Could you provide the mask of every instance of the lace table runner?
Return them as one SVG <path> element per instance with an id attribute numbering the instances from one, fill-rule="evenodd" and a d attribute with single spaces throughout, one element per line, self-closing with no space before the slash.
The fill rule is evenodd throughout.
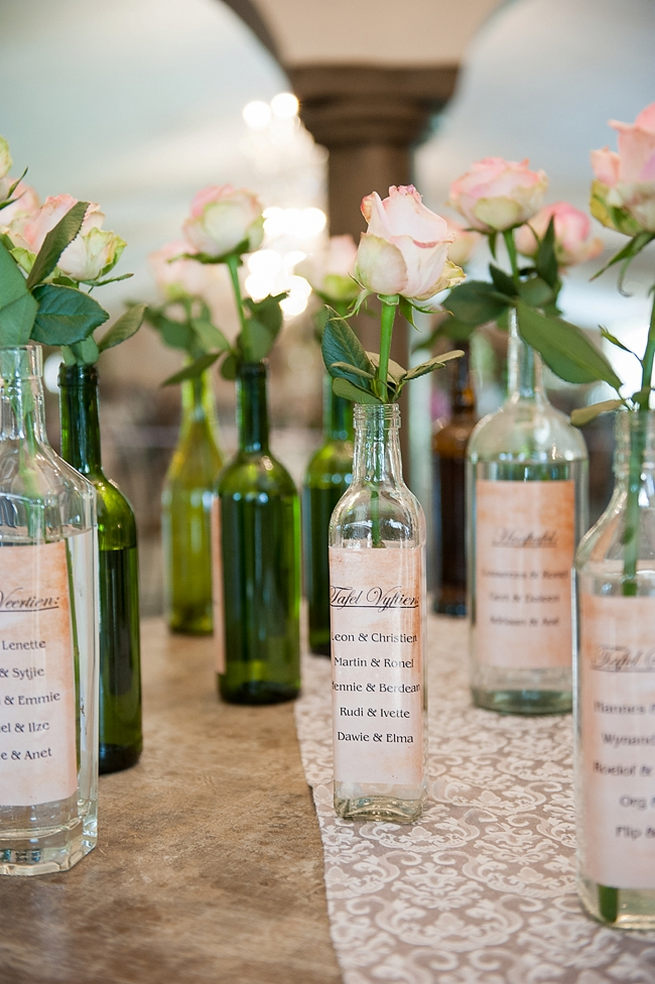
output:
<path id="1" fill-rule="evenodd" d="M 303 693 L 296 705 L 296 720 L 305 775 L 312 789 L 322 836 L 330 930 L 345 984 L 557 984 L 561 982 L 583 984 L 655 984 L 655 933 L 627 933 L 600 926 L 582 912 L 574 888 L 574 827 L 570 716 L 528 718 L 503 716 L 471 707 L 466 672 L 466 626 L 464 621 L 433 617 L 429 621 L 429 802 L 421 820 L 410 826 L 340 820 L 333 812 L 329 659 L 306 655 L 303 662 Z"/>

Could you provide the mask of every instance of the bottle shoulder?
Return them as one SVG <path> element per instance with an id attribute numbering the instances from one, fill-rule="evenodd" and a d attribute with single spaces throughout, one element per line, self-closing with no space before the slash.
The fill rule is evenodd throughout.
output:
<path id="1" fill-rule="evenodd" d="M 497 410 L 481 419 L 473 430 L 468 445 L 468 457 L 473 460 L 486 460 L 500 453 L 506 456 L 524 458 L 534 455 L 540 459 L 554 460 L 563 459 L 568 460 L 587 459 L 587 450 L 585 440 L 579 429 L 573 427 L 566 415 L 547 402 L 537 402 L 530 400 L 515 400 L 509 399 Z"/>
<path id="2" fill-rule="evenodd" d="M 311 484 L 312 479 L 319 479 L 334 474 L 343 476 L 352 473 L 353 459 L 353 443 L 348 440 L 331 440 L 326 442 L 314 452 L 309 461 L 305 473 L 305 483 Z"/>
<path id="3" fill-rule="evenodd" d="M 285 466 L 276 458 L 268 453 L 256 453 L 240 451 L 224 466 L 218 477 L 217 490 L 219 495 L 242 494 L 262 492 L 294 496 L 298 494 L 295 483 Z"/>

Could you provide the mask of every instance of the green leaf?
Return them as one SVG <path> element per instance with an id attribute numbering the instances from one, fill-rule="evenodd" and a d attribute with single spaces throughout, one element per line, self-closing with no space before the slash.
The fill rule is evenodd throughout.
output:
<path id="1" fill-rule="evenodd" d="M 337 363 L 332 363 L 332 368 L 345 370 L 349 376 L 354 375 L 369 379 L 374 379 L 375 377 L 373 372 L 368 372 L 346 363 L 335 362 Z"/>
<path id="2" fill-rule="evenodd" d="M 493 284 L 498 292 L 505 295 L 509 298 L 515 297 L 517 292 L 516 286 L 511 276 L 510 276 L 493 264 L 489 264 L 489 270 Z"/>
<path id="3" fill-rule="evenodd" d="M 257 321 L 265 325 L 272 334 L 275 339 L 281 329 L 283 321 L 283 316 L 280 303 L 288 294 L 284 292 L 277 295 L 270 295 L 265 297 L 261 300 L 256 302 L 247 297 L 244 302 L 246 309 L 250 311 Z"/>
<path id="4" fill-rule="evenodd" d="M 99 348 L 92 336 L 89 336 L 81 341 L 71 344 L 69 351 L 74 355 L 74 362 L 79 364 L 94 365 L 98 360 L 100 352 Z"/>
<path id="5" fill-rule="evenodd" d="M 425 362 L 411 368 L 406 372 L 404 381 L 408 381 L 412 379 L 417 378 L 444 366 L 449 361 L 463 356 L 464 352 L 460 350 L 454 350 L 433 358 Z"/>
<path id="6" fill-rule="evenodd" d="M 389 358 L 387 369 L 387 380 L 396 383 L 397 383 L 406 376 L 406 369 L 402 366 L 393 360 Z M 379 363 L 379 353 L 368 352 L 366 353 L 375 369 L 377 370 Z"/>
<path id="7" fill-rule="evenodd" d="M 357 383 L 357 378 L 352 379 L 345 370 L 339 369 L 332 370 L 331 366 L 341 363 L 351 365 L 367 374 L 374 374 L 375 369 L 354 331 L 344 319 L 330 319 L 325 327 L 321 345 L 324 362 L 330 375 L 350 378 L 352 382 Z"/>
<path id="8" fill-rule="evenodd" d="M 6 247 L 0 242 L 0 345 L 7 346 L 25 344 L 30 338 L 37 310 L 37 302 L 27 288 L 25 279 Z"/>
<path id="9" fill-rule="evenodd" d="M 166 379 L 162 385 L 166 386 L 182 382 L 186 380 L 193 379 L 198 377 L 218 359 L 220 353 L 205 353 L 194 361 Z"/>
<path id="10" fill-rule="evenodd" d="M 106 321 L 109 315 L 94 299 L 84 292 L 68 287 L 49 284 L 34 287 L 33 295 L 39 305 L 31 337 L 35 340 L 51 346 L 70 345 L 85 338 L 96 328 Z"/>
<path id="11" fill-rule="evenodd" d="M 519 295 L 523 301 L 530 306 L 536 308 L 542 308 L 554 302 L 555 298 L 552 288 L 544 280 L 539 277 L 533 277 L 521 283 L 519 290 Z"/>
<path id="12" fill-rule="evenodd" d="M 458 321 L 469 325 L 476 326 L 496 321 L 508 307 L 509 302 L 506 296 L 497 292 L 493 284 L 483 281 L 470 280 L 463 283 L 453 288 L 448 295 L 445 305 Z"/>
<path id="13" fill-rule="evenodd" d="M 335 395 L 356 403 L 369 404 L 373 405 L 382 403 L 383 401 L 369 390 L 359 387 L 346 378 L 333 378 L 332 384 L 332 388 Z"/>
<path id="14" fill-rule="evenodd" d="M 191 323 L 191 327 L 202 347 L 206 351 L 229 351 L 231 347 L 230 343 L 224 335 L 212 322 L 205 318 L 194 318 Z"/>
<path id="15" fill-rule="evenodd" d="M 635 352 L 626 346 L 615 336 L 602 326 L 600 326 L 600 330 L 602 337 L 609 341 L 609 342 L 625 352 L 632 355 L 636 358 L 639 358 Z"/>
<path id="16" fill-rule="evenodd" d="M 516 307 L 519 333 L 524 340 L 541 354 L 547 365 L 561 378 L 572 383 L 585 383 L 599 381 L 604 381 L 617 390 L 621 387 L 621 382 L 607 359 L 589 340 L 583 331 L 576 326 L 558 318 L 548 317 L 531 308 L 522 301 L 518 301 Z"/>
<path id="17" fill-rule="evenodd" d="M 231 351 L 224 359 L 221 363 L 220 372 L 221 377 L 229 381 L 234 381 L 237 376 L 240 361 L 236 353 Z"/>
<path id="18" fill-rule="evenodd" d="M 642 231 L 629 240 L 625 247 L 620 250 L 591 278 L 593 280 L 597 278 L 612 266 L 618 263 L 623 263 L 621 278 L 624 276 L 628 265 L 655 237 L 655 233 Z"/>
<path id="19" fill-rule="evenodd" d="M 596 403 L 582 408 L 578 408 L 572 411 L 571 416 L 571 422 L 576 426 L 582 426 L 603 413 L 616 410 L 624 405 L 624 401 L 617 399 L 612 399 Z"/>
<path id="20" fill-rule="evenodd" d="M 399 302 L 399 310 L 401 314 L 413 328 L 417 329 L 417 327 L 414 321 L 414 307 L 406 298 L 401 296 Z"/>
<path id="21" fill-rule="evenodd" d="M 555 240 L 554 219 L 551 217 L 545 234 L 542 240 L 540 241 L 535 259 L 535 268 L 541 279 L 547 283 L 553 291 L 556 291 L 559 283 L 559 276 L 557 259 L 555 252 Z"/>
<path id="22" fill-rule="evenodd" d="M 113 325 L 98 344 L 99 352 L 102 352 L 121 343 L 134 335 L 138 330 L 142 324 L 146 309 L 146 304 L 132 305 Z"/>
<path id="23" fill-rule="evenodd" d="M 245 324 L 239 336 L 238 343 L 243 361 L 247 363 L 258 363 L 268 356 L 274 344 L 275 336 L 267 326 L 254 318 L 250 318 Z"/>
<path id="24" fill-rule="evenodd" d="M 27 286 L 30 288 L 46 279 L 56 266 L 58 260 L 65 249 L 79 233 L 89 202 L 77 202 L 47 234 L 35 260 L 27 281 Z"/>

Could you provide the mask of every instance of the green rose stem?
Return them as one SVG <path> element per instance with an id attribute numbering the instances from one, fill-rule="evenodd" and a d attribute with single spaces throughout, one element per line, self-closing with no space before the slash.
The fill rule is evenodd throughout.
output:
<path id="1" fill-rule="evenodd" d="M 379 396 L 383 403 L 388 403 L 388 391 L 387 382 L 392 336 L 398 297 L 394 296 L 392 301 L 383 296 L 380 296 L 381 310 L 380 343 L 379 359 L 376 376 L 379 389 Z M 384 547 L 380 531 L 380 507 L 378 490 L 375 488 L 371 490 L 372 547 Z M 377 481 L 381 480 L 384 463 L 381 458 L 380 449 L 383 445 L 383 433 L 380 433 L 375 454 L 375 477 Z M 380 429 L 385 425 L 380 420 Z"/>
<path id="2" fill-rule="evenodd" d="M 238 274 L 238 269 L 240 265 L 240 259 L 238 255 L 234 254 L 230 254 L 225 261 L 228 268 L 233 288 L 240 325 L 241 336 L 245 342 L 246 334 L 246 321 L 243 309 L 243 304 L 241 291 Z"/>

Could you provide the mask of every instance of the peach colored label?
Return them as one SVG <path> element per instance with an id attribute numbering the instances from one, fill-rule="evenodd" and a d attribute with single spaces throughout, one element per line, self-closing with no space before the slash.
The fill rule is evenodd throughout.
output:
<path id="1" fill-rule="evenodd" d="M 224 618 L 224 601 L 221 526 L 221 511 L 220 500 L 219 496 L 214 496 L 211 505 L 211 539 L 212 573 L 213 625 L 213 635 L 215 650 L 215 668 L 217 673 L 221 675 L 225 673 L 225 641 Z"/>
<path id="2" fill-rule="evenodd" d="M 356 549 L 329 547 L 333 714 L 334 768 L 336 782 L 408 784 L 415 785 L 421 782 L 423 769 L 423 710 L 424 704 L 422 591 L 424 572 L 422 548 Z"/>
<path id="3" fill-rule="evenodd" d="M 64 540 L 52 544 L 0 548 L 0 804 L 22 806 L 64 799 L 73 794 L 77 787 L 75 687 L 66 545 Z"/>
<path id="4" fill-rule="evenodd" d="M 523 482 L 478 480 L 476 484 L 476 651 L 479 662 L 488 665 L 523 668 L 565 667 L 570 665 L 572 648 L 571 601 L 571 575 L 575 545 L 574 514 L 574 485 L 572 481 Z"/>
<path id="5" fill-rule="evenodd" d="M 610 596 L 600 598 L 584 593 L 580 601 L 580 682 L 579 723 L 581 750 L 579 762 L 583 809 L 580 820 L 585 859 L 584 873 L 598 883 L 616 888 L 655 889 L 655 640 L 652 627 L 655 623 L 655 598 Z"/>

